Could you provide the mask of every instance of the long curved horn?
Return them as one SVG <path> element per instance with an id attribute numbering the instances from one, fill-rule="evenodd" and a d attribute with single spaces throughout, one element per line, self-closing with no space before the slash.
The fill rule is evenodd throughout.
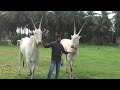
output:
<path id="1" fill-rule="evenodd" d="M 33 20 L 31 16 L 31 20 L 35 30 L 36 29 L 37 29 Z"/>
<path id="2" fill-rule="evenodd" d="M 77 35 L 79 35 L 85 25 L 88 20 L 89 19 L 87 19 L 83 26 L 81 28 Z"/>
<path id="3" fill-rule="evenodd" d="M 39 25 L 39 29 L 41 29 L 41 25 L 43 17 L 42 15 L 42 17 Z"/>
<path id="4" fill-rule="evenodd" d="M 74 36 L 76 34 L 76 30 L 75 21 L 74 19 Z"/>

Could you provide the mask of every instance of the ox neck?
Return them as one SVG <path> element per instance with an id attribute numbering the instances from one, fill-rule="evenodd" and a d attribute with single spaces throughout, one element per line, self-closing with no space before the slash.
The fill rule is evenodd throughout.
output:
<path id="1" fill-rule="evenodd" d="M 78 49 L 79 46 L 79 41 L 78 43 L 74 43 L 72 38 L 71 41 L 73 45 L 77 46 Z"/>
<path id="2" fill-rule="evenodd" d="M 38 47 L 38 45 L 36 41 L 37 40 L 33 40 L 35 41 L 35 45 L 34 43 L 35 47 Z"/>
<path id="3" fill-rule="evenodd" d="M 38 47 L 37 43 L 35 39 L 35 36 L 31 36 L 33 37 L 30 37 L 32 41 L 31 44 L 33 48 Z"/>

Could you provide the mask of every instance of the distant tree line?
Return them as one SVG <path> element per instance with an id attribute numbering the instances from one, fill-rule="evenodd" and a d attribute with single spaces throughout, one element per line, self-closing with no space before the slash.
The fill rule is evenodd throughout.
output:
<path id="1" fill-rule="evenodd" d="M 22 35 L 18 35 L 16 32 L 17 27 L 25 27 L 25 26 L 31 30 L 33 30 L 34 29 L 30 18 L 32 17 L 37 27 L 38 27 L 41 18 L 43 15 L 42 30 L 45 28 L 48 30 L 49 30 L 49 34 L 47 36 L 43 36 L 45 40 L 46 39 L 49 42 L 54 40 L 55 33 L 57 32 L 61 34 L 63 38 L 70 38 L 72 34 L 73 36 L 74 20 L 76 24 L 76 27 L 77 33 L 88 18 L 88 20 L 86 24 L 81 33 L 81 37 L 80 42 L 83 43 L 94 44 L 101 45 L 106 44 L 115 43 L 117 37 L 120 37 L 120 11 L 115 11 L 111 12 L 114 13 L 113 21 L 108 18 L 109 13 L 106 11 L 101 11 L 101 15 L 99 15 L 93 11 L 54 11 L 0 11 L 0 41 L 5 38 L 15 39 L 19 39 L 23 37 Z"/>

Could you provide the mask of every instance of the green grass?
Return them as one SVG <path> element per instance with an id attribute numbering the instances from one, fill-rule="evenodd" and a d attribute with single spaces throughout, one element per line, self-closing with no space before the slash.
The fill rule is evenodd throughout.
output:
<path id="1" fill-rule="evenodd" d="M 118 46 L 113 46 L 115 47 L 109 46 L 95 46 L 81 45 L 80 48 L 79 53 L 74 63 L 73 73 L 73 77 L 76 79 L 120 79 L 120 47 Z M 21 75 L 19 75 L 17 74 L 18 66 L 18 62 L 19 56 L 18 47 L 14 46 L 1 45 L 0 48 L 0 79 L 28 79 L 31 77 L 27 76 L 27 70 L 26 65 L 23 69 L 23 66 L 21 70 Z M 46 79 L 50 64 L 51 53 L 51 49 L 49 48 L 38 48 L 40 49 L 40 53 L 39 64 L 37 64 L 35 74 L 35 79 Z M 64 70 L 65 66 L 64 64 L 61 68 L 60 73 L 60 79 L 69 79 L 70 72 L 66 73 Z M 55 69 L 52 75 L 53 80 L 55 76 L 55 75 Z"/>

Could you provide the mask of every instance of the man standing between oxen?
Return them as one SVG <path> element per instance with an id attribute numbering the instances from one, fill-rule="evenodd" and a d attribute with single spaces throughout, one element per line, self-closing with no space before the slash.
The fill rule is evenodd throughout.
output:
<path id="1" fill-rule="evenodd" d="M 43 46 L 46 48 L 50 48 L 51 46 L 52 50 L 51 59 L 51 63 L 47 78 L 50 79 L 51 79 L 51 76 L 55 66 L 56 64 L 56 74 L 55 78 L 58 79 L 59 77 L 60 68 L 61 64 L 61 57 L 62 53 L 66 54 L 71 53 L 66 51 L 65 51 L 63 46 L 60 42 L 61 40 L 61 36 L 62 35 L 58 34 L 56 36 L 56 41 L 52 42 L 48 44 L 49 43 L 44 43 L 43 41 Z"/>

